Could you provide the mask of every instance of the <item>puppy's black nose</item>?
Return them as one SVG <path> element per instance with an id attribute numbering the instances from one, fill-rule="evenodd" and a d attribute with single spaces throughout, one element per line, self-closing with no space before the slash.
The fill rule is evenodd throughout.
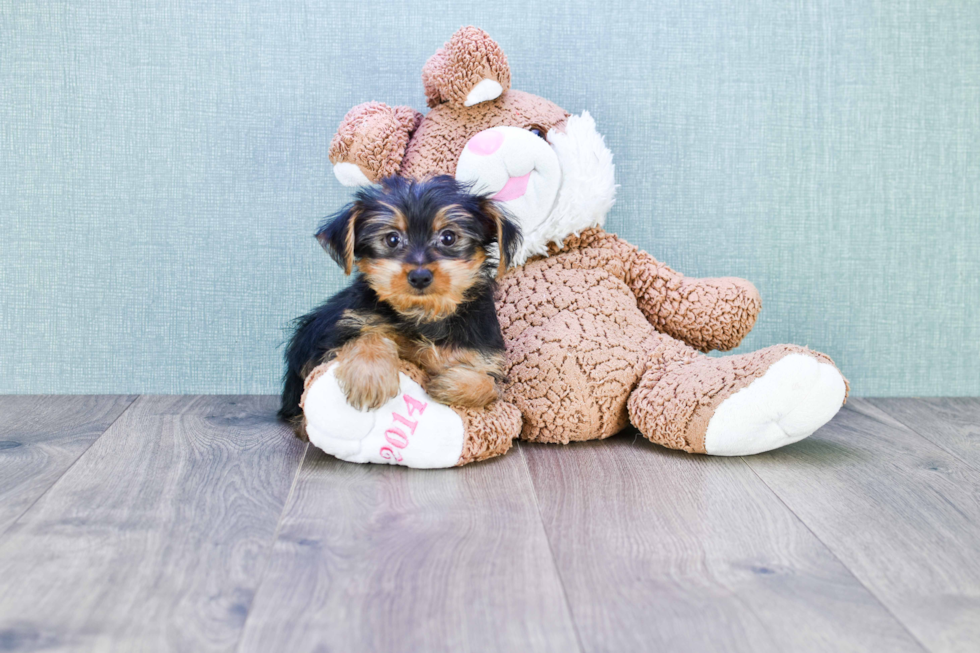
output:
<path id="1" fill-rule="evenodd" d="M 433 277 L 432 272 L 423 268 L 419 268 L 411 271 L 407 276 L 409 284 L 413 287 L 420 290 L 426 288 L 432 283 Z"/>

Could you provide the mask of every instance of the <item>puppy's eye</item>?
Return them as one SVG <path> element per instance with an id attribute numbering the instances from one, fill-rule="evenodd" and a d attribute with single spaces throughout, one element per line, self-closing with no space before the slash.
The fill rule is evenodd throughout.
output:
<path id="1" fill-rule="evenodd" d="M 396 232 L 389 232 L 384 238 L 385 243 L 389 248 L 393 248 L 397 247 L 400 242 L 400 235 Z"/>
<path id="2" fill-rule="evenodd" d="M 447 230 L 443 231 L 440 237 L 440 243 L 445 246 L 451 246 L 456 242 L 457 238 L 456 234 L 451 231 Z"/>
<path id="3" fill-rule="evenodd" d="M 528 128 L 528 131 L 534 135 L 540 138 L 545 139 L 545 133 L 543 129 L 534 125 L 533 127 Z"/>

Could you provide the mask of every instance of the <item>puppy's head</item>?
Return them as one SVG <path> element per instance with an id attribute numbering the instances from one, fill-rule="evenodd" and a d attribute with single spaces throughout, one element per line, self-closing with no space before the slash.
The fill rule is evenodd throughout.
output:
<path id="1" fill-rule="evenodd" d="M 520 230 L 491 199 L 468 192 L 469 188 L 447 175 L 424 181 L 411 181 L 396 177 L 383 180 L 380 185 L 359 190 L 354 201 L 326 223 L 316 234 L 320 243 L 349 274 L 356 265 L 378 296 L 403 315 L 421 321 L 437 320 L 452 314 L 460 303 L 471 297 L 474 289 L 492 281 L 494 268 L 498 275 L 504 272 L 520 241 Z M 497 246 L 496 261 L 491 247 L 495 242 Z"/>

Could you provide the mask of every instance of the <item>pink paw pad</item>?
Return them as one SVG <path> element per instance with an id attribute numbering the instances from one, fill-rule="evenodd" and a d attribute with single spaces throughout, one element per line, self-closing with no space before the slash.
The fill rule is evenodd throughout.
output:
<path id="1" fill-rule="evenodd" d="M 469 140 L 466 147 L 474 153 L 481 156 L 489 156 L 498 150 L 502 144 L 504 139 L 504 134 L 499 131 L 489 129 L 478 133 Z"/>

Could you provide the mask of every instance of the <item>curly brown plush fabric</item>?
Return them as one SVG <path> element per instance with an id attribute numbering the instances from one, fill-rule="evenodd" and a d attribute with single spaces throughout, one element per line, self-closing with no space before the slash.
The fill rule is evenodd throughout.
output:
<path id="1" fill-rule="evenodd" d="M 484 79 L 498 82 L 505 93 L 510 89 L 511 77 L 507 59 L 500 47 L 481 29 L 470 26 L 458 30 L 449 41 L 428 60 L 423 68 L 422 79 L 429 107 L 435 107 L 445 102 L 463 106 L 469 92 Z"/>
<path id="2" fill-rule="evenodd" d="M 368 102 L 355 107 L 347 113 L 331 142 L 328 154 L 331 163 L 347 162 L 356 164 L 370 181 L 375 182 L 398 173 L 410 137 L 422 120 L 422 115 L 409 107 L 392 107 L 380 102 Z"/>
<path id="3" fill-rule="evenodd" d="M 452 408 L 464 422 L 465 438 L 458 466 L 482 460 L 506 453 L 511 447 L 514 439 L 520 435 L 522 419 L 520 411 L 512 405 L 500 400 L 480 409 L 456 407 Z"/>
<path id="4" fill-rule="evenodd" d="M 550 246 L 549 255 L 563 251 L 579 250 L 575 265 L 583 265 L 582 257 L 593 257 L 589 264 L 613 272 L 626 283 L 645 317 L 658 331 L 677 338 L 702 351 L 720 350 L 725 351 L 735 348 L 751 330 L 761 309 L 761 298 L 752 282 L 737 278 L 689 278 L 673 270 L 637 247 L 597 227 L 565 239 L 561 246 Z"/>

